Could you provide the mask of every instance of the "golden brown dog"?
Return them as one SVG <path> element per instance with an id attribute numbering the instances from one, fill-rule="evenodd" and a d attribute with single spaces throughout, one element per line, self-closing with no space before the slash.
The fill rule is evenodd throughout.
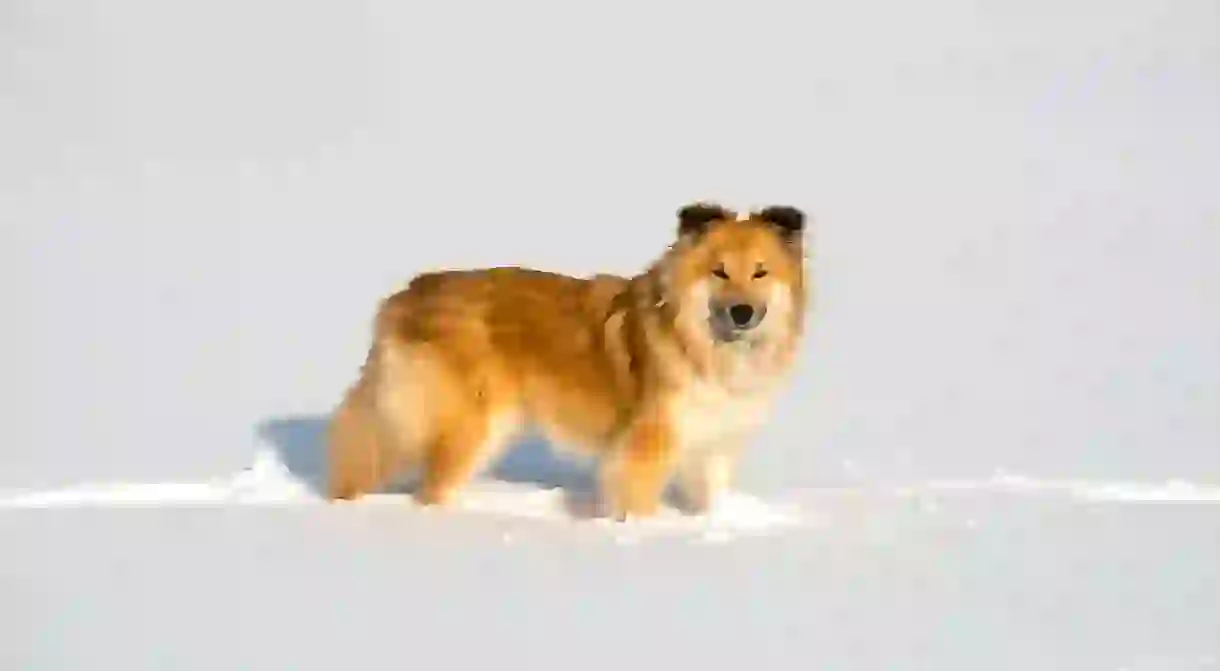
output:
<path id="1" fill-rule="evenodd" d="M 552 442 L 598 458 L 601 501 L 616 519 L 654 514 L 672 474 L 691 508 L 705 512 L 728 485 L 748 434 L 760 424 L 792 362 L 804 330 L 807 295 L 804 212 L 791 206 L 772 206 L 741 217 L 715 204 L 694 203 L 679 209 L 676 241 L 644 271 L 632 277 L 607 275 L 579 278 L 522 268 L 496 268 L 425 273 L 383 301 L 376 315 L 373 340 L 360 375 L 335 412 L 329 429 L 329 497 L 347 499 L 378 489 L 405 469 L 423 469 L 417 499 L 426 504 L 443 504 L 525 427 L 541 428 Z"/>

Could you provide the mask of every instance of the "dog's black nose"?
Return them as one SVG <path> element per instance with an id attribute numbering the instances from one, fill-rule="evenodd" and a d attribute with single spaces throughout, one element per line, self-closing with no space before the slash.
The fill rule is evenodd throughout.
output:
<path id="1" fill-rule="evenodd" d="M 748 304 L 735 304 L 730 307 L 728 311 L 733 324 L 738 328 L 745 328 L 749 326 L 754 316 L 754 308 Z"/>

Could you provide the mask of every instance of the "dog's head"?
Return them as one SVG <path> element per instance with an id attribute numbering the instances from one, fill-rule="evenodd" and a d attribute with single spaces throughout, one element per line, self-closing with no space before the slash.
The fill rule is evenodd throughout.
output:
<path id="1" fill-rule="evenodd" d="M 786 205 L 775 205 L 751 212 L 745 218 L 715 204 L 691 203 L 678 211 L 678 240 L 668 275 L 669 287 L 679 298 L 683 312 L 691 319 L 690 324 L 700 324 L 715 343 L 753 343 L 790 335 L 797 326 L 805 298 L 804 238 L 806 233 L 806 215 L 800 209 Z"/>

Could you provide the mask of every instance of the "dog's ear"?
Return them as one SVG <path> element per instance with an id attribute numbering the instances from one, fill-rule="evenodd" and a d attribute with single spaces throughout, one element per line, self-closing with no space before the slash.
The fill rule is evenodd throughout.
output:
<path id="1" fill-rule="evenodd" d="M 678 232 L 680 236 L 702 234 L 713 221 L 726 220 L 730 221 L 736 219 L 735 213 L 717 204 L 706 202 L 695 202 L 683 206 L 678 212 Z"/>
<path id="2" fill-rule="evenodd" d="M 765 208 L 755 213 L 754 218 L 777 227 L 785 238 L 791 240 L 799 239 L 806 227 L 806 214 L 801 210 L 795 207 L 787 205 L 773 205 Z"/>

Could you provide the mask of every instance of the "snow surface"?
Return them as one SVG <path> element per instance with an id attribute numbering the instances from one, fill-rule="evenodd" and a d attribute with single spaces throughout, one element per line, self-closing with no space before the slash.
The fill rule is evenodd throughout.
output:
<path id="1" fill-rule="evenodd" d="M 0 389 L 5 427 L 0 452 L 0 669 L 289 669 L 441 666 L 445 668 L 1190 669 L 1220 669 L 1220 46 L 1220 6 L 1212 0 L 1029 2 L 656 4 L 308 2 L 113 3 L 12 1 L 0 8 Z M 575 273 L 635 271 L 670 240 L 676 207 L 698 197 L 738 207 L 789 202 L 811 212 L 817 310 L 795 382 L 748 453 L 736 492 L 714 514 L 617 525 L 583 515 L 589 472 L 527 441 L 483 476 L 451 510 L 421 510 L 400 492 L 332 506 L 317 499 L 323 421 L 362 361 L 375 301 L 418 271 L 438 267 L 522 264 Z"/>

